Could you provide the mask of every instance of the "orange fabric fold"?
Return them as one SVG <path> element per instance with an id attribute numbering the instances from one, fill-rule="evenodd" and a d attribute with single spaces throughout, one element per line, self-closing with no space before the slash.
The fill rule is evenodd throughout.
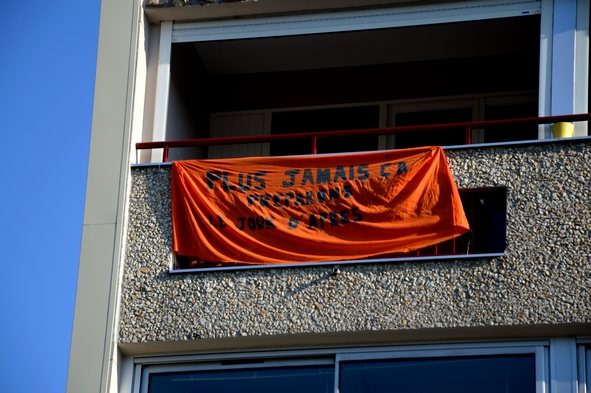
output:
<path id="1" fill-rule="evenodd" d="M 172 182 L 173 252 L 211 262 L 237 262 L 251 264 L 276 264 L 301 262 L 351 260 L 414 250 L 436 244 L 467 232 L 469 228 L 458 193 L 441 146 L 412 149 L 336 155 L 239 158 L 234 159 L 177 161 L 173 163 Z"/>

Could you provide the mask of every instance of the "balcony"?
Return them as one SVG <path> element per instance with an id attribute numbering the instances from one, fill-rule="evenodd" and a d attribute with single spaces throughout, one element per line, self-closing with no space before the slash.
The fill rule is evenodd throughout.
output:
<path id="1" fill-rule="evenodd" d="M 587 138 L 570 138 L 491 145 L 471 145 L 446 149 L 446 156 L 458 188 L 466 190 L 501 189 L 506 203 L 504 249 L 500 253 L 461 255 L 436 256 L 434 250 L 425 250 L 425 254 L 413 255 L 336 264 L 341 273 L 334 275 L 335 264 L 307 264 L 261 269 L 235 267 L 233 272 L 207 267 L 197 274 L 173 269 L 170 185 L 171 169 L 167 164 L 136 165 L 132 170 L 126 262 L 123 286 L 124 295 L 120 337 L 123 346 L 127 343 L 245 335 L 309 333 L 448 327 L 561 323 L 582 323 L 588 321 L 589 256 L 591 252 L 591 196 L 588 185 L 591 180 L 591 145 Z M 284 316 L 283 306 L 289 308 L 289 315 L 300 315 L 307 321 L 310 305 L 318 312 L 314 326 Z M 196 141 L 147 142 L 138 147 L 180 146 Z M 582 121 L 589 115 L 575 115 L 566 117 L 538 119 L 539 123 L 561 120 Z M 321 319 L 325 312 L 335 313 L 340 319 Z M 375 309 L 382 310 L 381 317 L 365 319 L 364 315 L 375 315 Z M 257 322 L 242 326 L 244 318 Z M 416 306 L 409 308 L 404 306 L 414 302 Z M 165 331 L 156 326 L 169 326 Z M 436 300 L 437 312 L 432 311 Z M 449 249 L 438 253 L 452 253 Z M 562 299 L 554 297 L 560 292 Z"/>
<path id="2" fill-rule="evenodd" d="M 162 161 L 167 162 L 170 148 L 190 148 L 196 146 L 216 146 L 273 142 L 277 141 L 310 140 L 310 153 L 316 154 L 319 140 L 328 140 L 336 138 L 381 135 L 426 132 L 445 134 L 449 130 L 463 129 L 465 133 L 465 145 L 447 147 L 448 160 L 459 188 L 462 201 L 472 231 L 457 238 L 436 245 L 407 253 L 385 255 L 371 259 L 372 263 L 396 260 L 406 260 L 421 257 L 450 258 L 456 256 L 501 256 L 505 251 L 507 234 L 510 227 L 508 223 L 511 217 L 509 207 L 510 195 L 513 191 L 510 185 L 513 179 L 496 176 L 492 173 L 496 181 L 464 183 L 467 179 L 478 178 L 482 176 L 479 170 L 486 172 L 490 170 L 488 162 L 480 162 L 477 168 L 468 158 L 475 152 L 510 152 L 516 149 L 528 151 L 552 149 L 557 140 L 543 141 L 517 141 L 508 143 L 471 145 L 471 136 L 474 129 L 486 129 L 492 132 L 506 128 L 525 126 L 543 127 L 543 125 L 559 122 L 587 121 L 591 115 L 584 114 L 541 118 L 509 119 L 477 122 L 352 130 L 239 137 L 213 138 L 174 141 L 142 142 L 136 145 L 137 149 L 163 149 Z M 240 261 L 222 264 L 201 260 L 197 257 L 177 255 L 170 267 L 174 271 L 200 271 L 205 269 L 234 268 L 242 265 Z M 570 146 L 577 139 L 561 141 L 557 146 Z M 464 157 L 458 167 L 454 166 L 454 157 Z M 170 196 L 168 191 L 162 190 L 164 200 L 168 200 Z M 464 173 L 469 164 L 471 168 L 470 173 Z M 340 260 L 333 263 L 348 263 Z"/>

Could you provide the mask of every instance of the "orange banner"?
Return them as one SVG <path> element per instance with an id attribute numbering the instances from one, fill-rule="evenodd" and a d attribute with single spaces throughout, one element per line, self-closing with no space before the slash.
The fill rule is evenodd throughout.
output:
<path id="1" fill-rule="evenodd" d="M 443 150 L 438 146 L 413 149 L 337 155 L 239 158 L 235 159 L 178 161 L 173 163 L 172 180 L 173 252 L 207 262 L 238 262 L 248 264 L 275 264 L 301 262 L 351 260 L 418 249 L 444 241 L 465 233 L 469 228 L 457 190 L 446 162 Z"/>

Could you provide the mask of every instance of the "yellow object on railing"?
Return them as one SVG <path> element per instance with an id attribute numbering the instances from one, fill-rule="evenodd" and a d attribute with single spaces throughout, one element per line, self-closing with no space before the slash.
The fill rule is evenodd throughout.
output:
<path id="1" fill-rule="evenodd" d="M 559 122 L 552 125 L 552 133 L 554 138 L 568 138 L 572 137 L 574 129 L 574 124 L 569 122 Z"/>

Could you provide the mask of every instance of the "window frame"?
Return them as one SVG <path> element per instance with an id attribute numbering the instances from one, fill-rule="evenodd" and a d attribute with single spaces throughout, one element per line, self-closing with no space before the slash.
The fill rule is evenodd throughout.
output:
<path id="1" fill-rule="evenodd" d="M 141 368 L 141 380 L 139 393 L 148 393 L 150 374 L 178 372 L 209 371 L 214 371 L 271 368 L 284 367 L 313 366 L 334 365 L 334 359 L 326 358 L 315 358 L 293 359 L 287 358 L 283 359 L 279 358 L 262 359 L 261 362 L 257 362 L 256 358 L 250 358 L 241 364 L 239 359 L 232 359 L 233 364 L 224 365 L 223 362 L 229 359 L 217 361 L 208 361 L 200 363 L 181 364 L 171 365 L 150 365 Z"/>
<path id="2" fill-rule="evenodd" d="M 232 132 L 220 133 L 216 128 L 217 122 L 224 118 L 253 116 L 258 115 L 263 116 L 261 131 L 258 135 L 270 135 L 271 131 L 273 114 L 277 113 L 369 106 L 379 106 L 379 117 L 377 121 L 380 128 L 396 126 L 396 116 L 403 113 L 436 110 L 459 109 L 469 109 L 473 112 L 471 121 L 481 121 L 485 119 L 485 107 L 488 105 L 492 106 L 530 104 L 537 103 L 537 93 L 530 91 L 511 91 L 502 93 L 495 93 L 432 97 L 415 99 L 361 102 L 357 103 L 304 106 L 285 108 L 271 108 L 256 110 L 233 111 L 223 112 L 213 112 L 210 116 L 210 134 L 216 137 L 225 136 L 243 136 Z M 395 149 L 396 135 L 380 135 L 375 150 Z M 484 129 L 472 129 L 472 144 L 484 143 Z M 227 154 L 220 152 L 219 146 L 215 146 L 215 149 L 209 149 L 208 159 L 213 158 L 227 158 Z M 263 156 L 269 156 L 270 142 L 260 143 Z M 310 152 L 304 152 L 301 154 L 310 154 Z M 497 142 L 502 144 L 508 142 Z"/>
<path id="3" fill-rule="evenodd" d="M 138 358 L 134 359 L 135 369 L 134 393 L 148 393 L 149 374 L 190 371 L 233 370 L 239 369 L 268 368 L 286 366 L 325 365 L 333 363 L 335 380 L 334 393 L 339 393 L 339 375 L 340 363 L 352 360 L 413 359 L 440 357 L 459 357 L 534 354 L 536 393 L 547 393 L 549 384 L 548 361 L 548 350 L 550 343 L 546 340 L 533 341 L 461 343 L 408 345 L 377 347 L 322 349 L 262 352 L 256 352 L 196 355 L 154 357 Z M 226 365 L 222 363 L 229 360 L 238 363 L 242 360 L 243 364 L 232 364 Z"/>
<path id="4" fill-rule="evenodd" d="M 578 340 L 577 353 L 577 363 L 578 385 L 578 393 L 589 393 L 589 386 L 591 379 L 591 338 L 586 338 L 588 339 Z"/>

